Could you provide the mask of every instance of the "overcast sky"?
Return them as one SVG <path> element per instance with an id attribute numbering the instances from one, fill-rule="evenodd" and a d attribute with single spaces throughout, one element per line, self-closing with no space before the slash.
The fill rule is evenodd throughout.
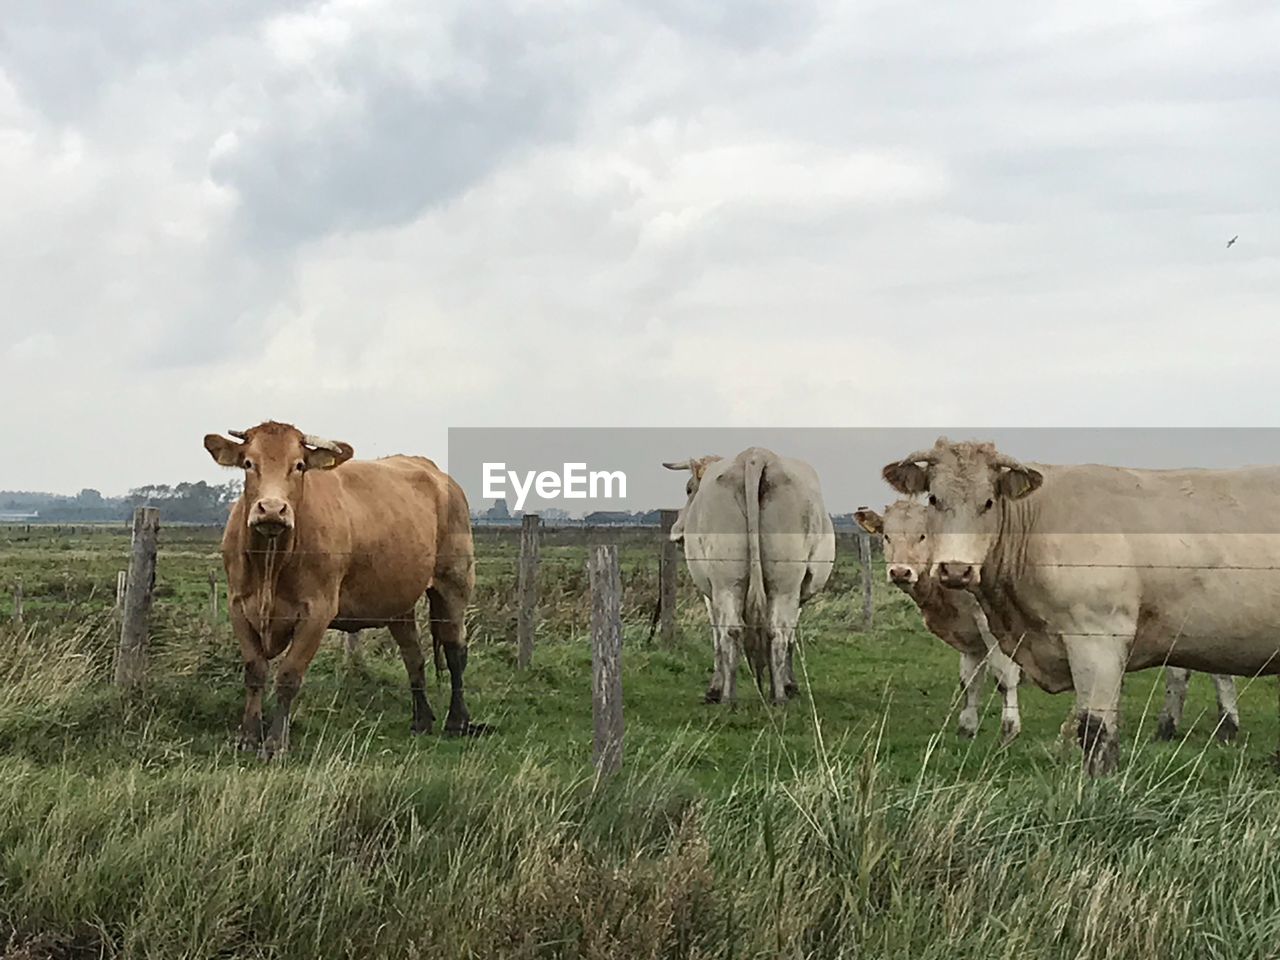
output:
<path id="1" fill-rule="evenodd" d="M 448 426 L 891 425 L 1280 425 L 1280 57 L 1280 8 L 1271 0 L 1070 4 L 669 0 L 648 3 L 203 0 L 0 0 L 0 488 L 121 491 L 142 482 L 225 477 L 201 449 L 202 434 L 276 418 L 353 443 L 359 456 L 418 451 L 444 459 Z"/>

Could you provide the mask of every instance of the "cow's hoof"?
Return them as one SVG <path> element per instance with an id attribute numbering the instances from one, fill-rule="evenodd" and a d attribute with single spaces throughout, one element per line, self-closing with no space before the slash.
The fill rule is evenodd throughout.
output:
<path id="1" fill-rule="evenodd" d="M 975 738 L 977 730 L 963 725 L 957 728 L 957 736 L 963 740 L 971 740 Z"/>
<path id="2" fill-rule="evenodd" d="M 704 695 L 703 700 L 703 704 L 717 704 L 721 703 L 723 695 L 721 690 L 715 689 L 708 689 Z"/>
<path id="3" fill-rule="evenodd" d="M 430 735 L 434 730 L 434 721 L 428 721 L 424 723 L 416 722 L 411 723 L 410 728 L 410 732 L 412 736 Z"/>
<path id="4" fill-rule="evenodd" d="M 784 688 L 784 692 L 787 698 L 790 699 L 796 698 L 799 694 L 799 688 L 797 684 L 793 683 L 787 683 Z"/>
<path id="5" fill-rule="evenodd" d="M 282 762 L 285 758 L 287 754 L 287 747 L 277 744 L 270 740 L 266 740 L 261 746 L 258 751 L 258 756 L 261 761 L 266 762 Z"/>
<path id="6" fill-rule="evenodd" d="M 261 737 L 248 734 L 241 732 L 237 738 L 236 743 L 236 747 L 238 751 L 248 753 L 257 753 L 261 747 Z"/>
<path id="7" fill-rule="evenodd" d="M 1158 721 L 1154 739 L 1161 742 L 1167 742 L 1176 739 L 1178 734 L 1176 725 L 1171 717 L 1162 715 Z"/>
<path id="8" fill-rule="evenodd" d="M 1220 720 L 1215 732 L 1216 738 L 1223 743 L 1230 743 L 1236 740 L 1239 729 L 1238 723 L 1232 718 L 1228 716 L 1224 716 Z"/>
<path id="9" fill-rule="evenodd" d="M 1021 729 L 1020 723 L 1011 721 L 1003 721 L 1001 727 L 1001 744 L 1006 745 L 1010 744 L 1020 735 Z"/>

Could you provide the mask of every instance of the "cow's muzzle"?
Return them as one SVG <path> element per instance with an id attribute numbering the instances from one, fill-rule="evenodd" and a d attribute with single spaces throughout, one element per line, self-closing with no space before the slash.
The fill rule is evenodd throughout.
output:
<path id="1" fill-rule="evenodd" d="M 938 566 L 938 579 L 943 586 L 953 589 L 965 589 L 976 585 L 979 581 L 979 571 L 974 565 L 955 562 L 941 562 Z"/>
<path id="2" fill-rule="evenodd" d="M 248 523 L 251 530 L 269 538 L 275 538 L 291 530 L 293 526 L 292 510 L 287 500 L 264 498 L 254 503 Z"/>
<path id="3" fill-rule="evenodd" d="M 918 575 L 916 571 L 911 567 L 900 565 L 891 565 L 888 570 L 888 576 L 890 581 L 897 585 L 908 585 L 917 581 Z"/>

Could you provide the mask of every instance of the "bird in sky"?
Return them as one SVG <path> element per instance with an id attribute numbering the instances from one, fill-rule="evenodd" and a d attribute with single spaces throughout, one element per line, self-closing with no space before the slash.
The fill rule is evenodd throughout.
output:
<path id="1" fill-rule="evenodd" d="M 1227 241 L 1226 246 L 1228 248 L 1232 247 L 1237 240 L 1238 239 L 1238 235 L 1233 237 Z"/>

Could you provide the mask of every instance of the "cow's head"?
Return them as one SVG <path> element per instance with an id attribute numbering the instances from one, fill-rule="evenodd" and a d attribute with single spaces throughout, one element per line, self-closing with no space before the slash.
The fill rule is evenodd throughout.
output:
<path id="1" fill-rule="evenodd" d="M 683 540 L 684 514 L 697 492 L 702 478 L 709 465 L 722 459 L 719 455 L 707 455 L 699 458 L 691 458 L 683 461 L 663 462 L 663 466 L 670 470 L 687 470 L 691 473 L 686 485 L 687 502 L 679 513 L 670 535 L 671 540 L 678 543 Z"/>
<path id="2" fill-rule="evenodd" d="M 882 535 L 887 576 L 890 582 L 905 589 L 928 575 L 931 560 L 927 529 L 927 509 L 923 504 L 900 499 L 886 509 L 883 517 L 875 511 L 863 508 L 855 512 L 854 518 L 867 532 Z"/>
<path id="3" fill-rule="evenodd" d="M 243 469 L 245 477 L 243 499 L 247 507 L 247 522 L 249 529 L 269 538 L 274 538 L 293 529 L 297 510 L 303 498 L 305 476 L 308 471 L 333 469 L 351 458 L 354 450 L 348 444 L 305 435 L 291 425 L 269 421 L 245 431 L 228 431 L 235 441 L 214 433 L 205 436 L 203 444 L 215 461 L 223 466 Z"/>
<path id="4" fill-rule="evenodd" d="M 980 572 L 998 529 L 1002 502 L 1019 499 L 1033 493 L 1044 482 L 1041 473 L 996 450 L 992 443 L 950 443 L 944 436 L 930 449 L 917 452 L 884 467 L 881 475 L 893 488 L 906 495 L 928 494 L 927 533 L 933 549 L 934 571 L 943 585 L 955 588 L 975 587 L 980 582 Z"/>

